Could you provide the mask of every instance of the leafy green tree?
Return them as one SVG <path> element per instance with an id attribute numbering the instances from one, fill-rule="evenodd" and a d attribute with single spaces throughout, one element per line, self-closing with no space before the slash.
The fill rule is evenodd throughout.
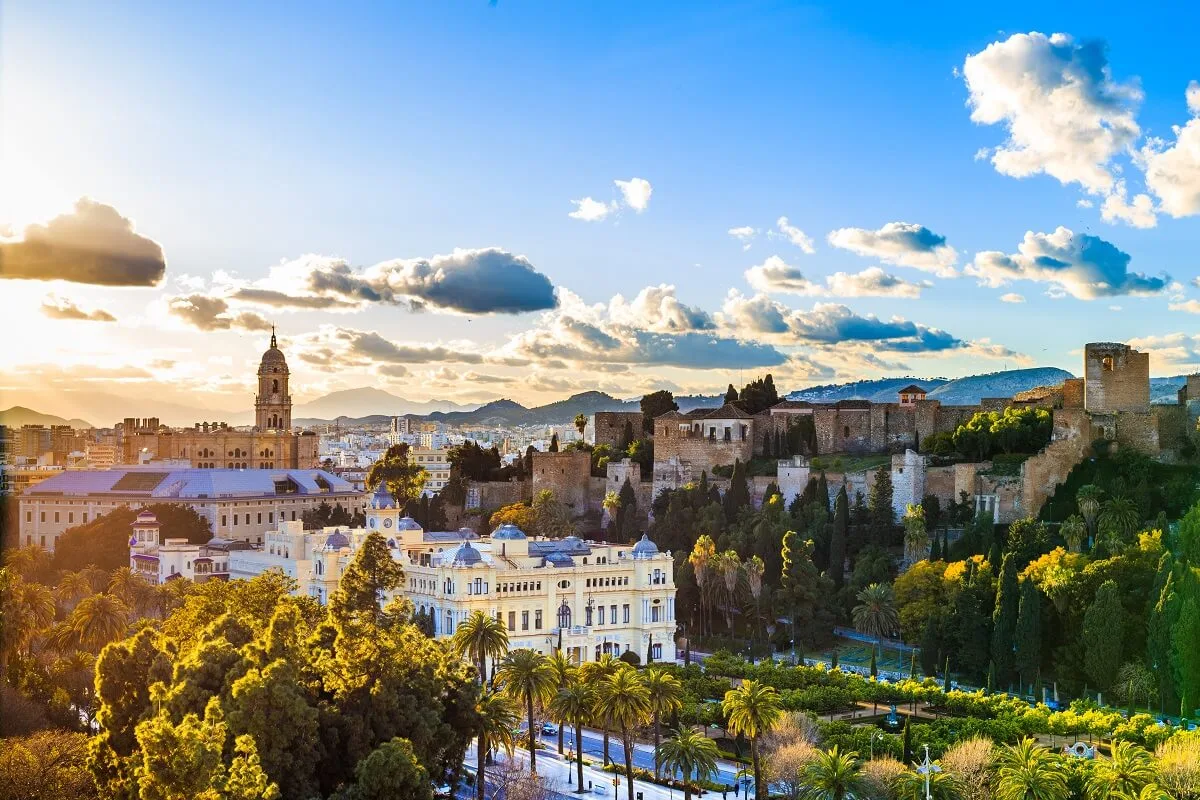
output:
<path id="1" fill-rule="evenodd" d="M 632 761 L 634 732 L 653 716 L 648 688 L 640 679 L 635 669 L 624 664 L 598 684 L 596 701 L 598 712 L 619 732 L 622 740 L 627 784 L 628 800 L 634 800 Z"/>
<path id="2" fill-rule="evenodd" d="M 715 742 L 707 737 L 704 733 L 690 727 L 683 727 L 661 744 L 656 751 L 657 760 L 667 771 L 682 773 L 684 800 L 691 800 L 691 788 L 693 780 L 704 780 L 717 772 L 719 751 Z"/>
<path id="3" fill-rule="evenodd" d="M 752 679 L 743 681 L 741 685 L 726 692 L 721 707 L 728 721 L 726 727 L 731 734 L 744 736 L 750 741 L 752 764 L 755 782 L 755 793 L 757 800 L 764 800 L 768 794 L 768 788 L 763 783 L 759 752 L 759 739 L 777 725 L 782 714 L 781 698 L 775 688 Z"/>
<path id="4" fill-rule="evenodd" d="M 1018 621 L 1020 597 L 1018 581 L 1017 558 L 1011 552 L 1003 557 L 992 620 L 991 659 L 995 665 L 996 677 L 1001 687 L 1011 684 L 1014 668 L 1014 640 Z"/>
<path id="5" fill-rule="evenodd" d="M 366 481 L 368 489 L 372 490 L 381 483 L 385 484 L 398 504 L 404 506 L 420 495 L 428 478 L 428 474 L 424 468 L 409 460 L 409 444 L 399 443 L 388 448 L 380 459 L 373 463 L 368 471 Z"/>
<path id="6" fill-rule="evenodd" d="M 750 506 L 751 500 L 747 480 L 745 466 L 740 459 L 736 459 L 734 464 L 729 487 L 724 496 L 723 503 L 726 520 L 731 523 L 736 520 L 740 510 Z"/>
<path id="7" fill-rule="evenodd" d="M 546 657 L 530 649 L 524 648 L 510 651 L 496 672 L 496 682 L 512 699 L 526 707 L 528 728 L 528 744 L 531 771 L 536 773 L 536 752 L 534 718 L 534 709 L 549 701 L 557 690 L 555 674 Z"/>
<path id="8" fill-rule="evenodd" d="M 1041 641 L 1042 643 L 1040 593 L 1033 580 L 1026 578 L 1020 582 L 1020 594 L 1018 614 L 1014 631 L 1014 665 L 1019 675 L 1022 687 L 1031 683 L 1041 666 Z"/>
<path id="9" fill-rule="evenodd" d="M 451 648 L 460 657 L 469 656 L 478 668 L 481 684 L 487 684 L 487 660 L 501 658 L 508 651 L 508 636 L 507 629 L 501 621 L 480 610 L 475 610 L 457 626 L 451 640 Z"/>
<path id="10" fill-rule="evenodd" d="M 1090 684 L 1101 690 L 1106 690 L 1114 683 L 1121 664 L 1122 636 L 1124 613 L 1120 602 L 1118 585 L 1113 581 L 1104 581 L 1096 592 L 1095 599 L 1084 615 L 1081 640 L 1084 651 L 1084 666 Z"/>
<path id="11" fill-rule="evenodd" d="M 406 739 L 396 737 L 380 745 L 355 766 L 355 783 L 339 794 L 339 800 L 392 800 L 396 798 L 411 798 L 415 800 L 432 800 L 433 794 L 427 770 L 419 761 L 414 753 L 412 743 Z"/>
<path id="12" fill-rule="evenodd" d="M 561 538 L 572 533 L 574 529 L 571 522 L 569 508 L 558 500 L 551 490 L 543 489 L 537 493 L 532 502 L 534 521 L 532 533 L 549 538 Z"/>
<path id="13" fill-rule="evenodd" d="M 789 531 L 783 536 L 781 582 L 779 596 L 792 621 L 793 637 L 797 648 L 802 649 L 804 643 L 814 642 L 833 624 L 827 607 L 833 590 L 832 581 L 819 574 L 812 560 L 813 543 L 811 539 L 802 542 L 797 532 Z"/>
<path id="14" fill-rule="evenodd" d="M 660 390 L 645 395 L 641 398 L 640 407 L 643 417 L 643 433 L 649 434 L 653 432 L 653 418 L 672 411 L 679 411 L 679 406 L 675 401 L 671 392 L 667 390 Z"/>
<path id="15" fill-rule="evenodd" d="M 1022 570 L 1036 558 L 1049 550 L 1049 536 L 1044 523 L 1031 517 L 1027 517 L 1013 522 L 1009 527 L 1007 545 L 1005 552 L 1012 555 L 1015 560 L 1015 566 L 1018 572 Z"/>
<path id="16" fill-rule="evenodd" d="M 59 800 L 64 797 L 76 800 L 99 800 L 99 795 L 86 766 L 88 743 L 86 734 L 57 730 L 47 730 L 16 738 L 7 738 L 0 750 L 0 800 Z"/>
<path id="17" fill-rule="evenodd" d="M 366 536 L 340 580 L 338 588 L 330 598 L 330 609 L 333 614 L 349 618 L 363 617 L 378 626 L 383 620 L 383 601 L 386 594 L 394 591 L 404 585 L 404 570 L 400 563 L 393 558 L 383 536 L 376 531 Z"/>

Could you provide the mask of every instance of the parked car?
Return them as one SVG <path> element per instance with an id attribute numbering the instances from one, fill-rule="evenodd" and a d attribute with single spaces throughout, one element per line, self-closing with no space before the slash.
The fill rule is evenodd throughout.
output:
<path id="1" fill-rule="evenodd" d="M 541 727 L 541 731 L 542 735 L 547 736 L 556 735 L 558 732 L 558 728 L 550 723 L 544 723 Z"/>
<path id="2" fill-rule="evenodd" d="M 434 785 L 434 798 L 454 798 L 454 791 L 452 786 L 447 783 L 442 783 Z"/>

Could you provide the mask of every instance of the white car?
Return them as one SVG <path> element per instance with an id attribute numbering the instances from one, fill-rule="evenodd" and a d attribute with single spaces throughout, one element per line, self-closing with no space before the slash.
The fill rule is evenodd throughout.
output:
<path id="1" fill-rule="evenodd" d="M 452 786 L 448 782 L 434 785 L 434 794 L 435 798 L 454 798 L 454 791 Z"/>

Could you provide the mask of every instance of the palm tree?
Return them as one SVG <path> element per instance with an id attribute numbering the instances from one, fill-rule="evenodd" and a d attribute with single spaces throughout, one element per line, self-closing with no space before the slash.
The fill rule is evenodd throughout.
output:
<path id="1" fill-rule="evenodd" d="M 112 594 L 99 594 L 84 598 L 76 607 L 68 620 L 83 646 L 98 650 L 108 643 L 122 636 L 129 625 L 129 608 Z"/>
<path id="2" fill-rule="evenodd" d="M 675 735 L 664 741 L 656 750 L 656 761 L 673 774 L 677 772 L 682 773 L 683 781 L 684 800 L 691 800 L 690 790 L 693 779 L 698 780 L 705 779 L 717 772 L 717 759 L 720 753 L 715 743 L 701 732 L 686 726 L 677 731 Z"/>
<path id="3" fill-rule="evenodd" d="M 514 732 L 519 724 L 519 711 L 506 695 L 484 689 L 475 707 L 480 719 L 477 740 L 477 758 L 476 795 L 479 800 L 485 800 L 485 775 L 487 754 L 496 748 L 502 748 L 511 757 L 514 748 L 516 737 Z"/>
<path id="4" fill-rule="evenodd" d="M 1141 747 L 1129 741 L 1116 741 L 1113 746 L 1110 761 L 1098 760 L 1086 785 L 1086 795 L 1089 800 L 1109 800 L 1113 798 L 1136 798 L 1144 787 L 1155 782 L 1157 775 L 1155 764 L 1151 754 Z"/>
<path id="5" fill-rule="evenodd" d="M 1059 530 L 1070 551 L 1074 553 L 1081 553 L 1087 534 L 1087 525 L 1079 514 L 1073 514 L 1061 523 Z"/>
<path id="6" fill-rule="evenodd" d="M 706 589 L 709 583 L 710 573 L 717 555 L 715 543 L 710 535 L 704 534 L 698 537 L 688 558 L 693 570 L 700 601 L 700 625 L 701 633 L 704 634 L 704 616 L 707 594 Z"/>
<path id="7" fill-rule="evenodd" d="M 736 551 L 728 550 L 718 556 L 715 564 L 718 574 L 722 577 L 725 590 L 725 601 L 724 606 L 727 628 L 730 636 L 733 636 L 733 622 L 732 613 L 741 571 L 741 561 Z"/>
<path id="8" fill-rule="evenodd" d="M 1089 539 L 1089 543 L 1094 540 L 1096 533 L 1096 526 L 1100 510 L 1103 491 L 1097 486 L 1089 484 L 1083 486 L 1077 491 L 1076 498 L 1077 508 L 1085 523 Z"/>
<path id="9" fill-rule="evenodd" d="M 51 624 L 55 617 L 56 607 L 54 596 L 49 588 L 39 583 L 27 582 L 7 567 L 0 571 L 0 618 L 4 622 L 0 627 L 0 684 L 6 679 L 8 660 L 11 653 L 27 651 L 32 641 Z"/>
<path id="10" fill-rule="evenodd" d="M 581 743 L 581 729 L 584 723 L 591 715 L 596 704 L 593 690 L 589 684 L 582 680 L 577 672 L 568 685 L 560 689 L 552 701 L 550 708 L 552 714 L 559 723 L 561 732 L 562 726 L 569 722 L 573 724 L 575 731 L 575 745 L 577 765 L 577 792 L 583 792 L 583 753 Z"/>
<path id="11" fill-rule="evenodd" d="M 763 587 L 763 578 L 765 571 L 765 562 L 759 556 L 755 555 L 745 562 L 744 567 L 748 588 L 754 603 L 754 623 L 751 627 L 751 635 L 752 641 L 757 631 L 760 615 L 759 603 Z"/>
<path id="12" fill-rule="evenodd" d="M 681 682 L 673 675 L 661 669 L 647 669 L 642 676 L 642 680 L 648 692 L 654 729 L 654 744 L 656 754 L 661 740 L 660 729 L 662 719 L 678 713 L 682 708 L 683 687 Z M 655 768 L 655 777 L 659 776 L 659 766 L 656 755 Z"/>
<path id="13" fill-rule="evenodd" d="M 861 590 L 857 596 L 859 604 L 852 609 L 852 618 L 855 629 L 876 639 L 880 649 L 883 637 L 893 634 L 899 627 L 899 620 L 893 591 L 890 584 L 873 583 Z"/>
<path id="14" fill-rule="evenodd" d="M 577 429 L 581 438 L 584 436 L 584 432 L 587 424 L 587 418 L 584 414 L 580 413 L 575 416 L 573 421 L 575 426 Z"/>
<path id="15" fill-rule="evenodd" d="M 76 601 L 93 593 L 92 586 L 86 575 L 80 571 L 70 571 L 62 573 L 54 590 L 55 598 L 66 608 L 73 608 Z"/>
<path id="16" fill-rule="evenodd" d="M 916 771 L 906 770 L 898 776 L 895 789 L 899 800 L 923 800 L 927 797 L 931 800 L 974 800 L 965 792 L 955 775 L 945 771 L 931 772 L 928 776 Z M 926 790 L 926 780 L 928 780 L 928 796 Z"/>
<path id="17" fill-rule="evenodd" d="M 620 500 L 619 493 L 614 490 L 608 490 L 602 502 L 602 507 L 607 514 L 610 523 L 615 524 L 616 516 L 620 507 Z"/>
<path id="18" fill-rule="evenodd" d="M 808 785 L 802 796 L 809 800 L 853 800 L 865 786 L 865 780 L 861 772 L 863 765 L 854 751 L 843 753 L 836 744 L 827 751 L 819 751 L 814 759 L 804 770 L 804 782 Z"/>
<path id="19" fill-rule="evenodd" d="M 548 660 L 555 677 L 555 689 L 560 690 L 573 681 L 575 673 L 578 669 L 560 649 L 552 650 Z M 562 755 L 564 748 L 564 736 L 562 724 L 560 722 L 558 732 L 558 753 Z"/>
<path id="20" fill-rule="evenodd" d="M 1141 521 L 1140 515 L 1136 504 L 1130 499 L 1123 496 L 1116 496 L 1103 503 L 1102 509 L 1099 515 L 1099 522 L 1104 529 L 1115 535 L 1118 541 L 1122 543 L 1129 542 Z"/>
<path id="21" fill-rule="evenodd" d="M 94 593 L 98 593 L 104 591 L 109 581 L 109 575 L 108 571 L 94 565 L 90 565 L 81 570 L 90 582 Z"/>
<path id="22" fill-rule="evenodd" d="M 756 796 L 760 800 L 768 795 L 766 787 L 762 786 L 758 744 L 760 736 L 770 731 L 778 722 L 782 714 L 780 697 L 775 688 L 755 680 L 745 680 L 738 688 L 727 691 L 722 704 L 722 709 L 728 720 L 727 729 L 732 734 L 746 736 L 750 741 Z"/>
<path id="23" fill-rule="evenodd" d="M 635 729 L 644 724 L 651 716 L 650 694 L 633 667 L 621 662 L 621 666 L 598 685 L 597 705 L 600 712 L 609 723 L 617 728 L 621 735 L 627 780 L 628 800 L 634 800 L 632 768 L 633 736 Z"/>
<path id="24" fill-rule="evenodd" d="M 583 663 L 580 668 L 579 678 L 592 686 L 596 686 L 619 668 L 623 664 L 609 653 L 603 653 L 596 661 Z M 609 748 L 610 726 L 606 716 L 597 712 L 593 716 L 595 722 L 601 724 L 603 732 L 603 764 L 609 764 Z"/>
<path id="25" fill-rule="evenodd" d="M 473 611 L 456 629 L 451 640 L 451 650 L 460 657 L 470 657 L 478 667 L 481 685 L 487 685 L 487 678 L 486 666 L 488 658 L 502 657 L 508 651 L 508 632 L 501 621 L 481 611 Z"/>
<path id="26" fill-rule="evenodd" d="M 1038 745 L 1035 739 L 1026 737 L 1016 744 L 1005 746 L 999 749 L 994 760 L 995 789 L 994 794 L 995 800 L 1066 800 L 1070 795 L 1062 766 L 1049 750 Z"/>
<path id="27" fill-rule="evenodd" d="M 546 657 L 531 649 L 523 648 L 509 652 L 495 674 L 496 682 L 510 697 L 526 706 L 528 726 L 528 746 L 531 772 L 536 773 L 536 752 L 534 722 L 534 707 L 550 700 L 556 688 L 555 677 Z"/>

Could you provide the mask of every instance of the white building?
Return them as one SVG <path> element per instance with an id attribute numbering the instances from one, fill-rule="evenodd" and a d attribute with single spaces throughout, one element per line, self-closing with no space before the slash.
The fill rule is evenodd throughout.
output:
<path id="1" fill-rule="evenodd" d="M 449 481 L 451 467 L 447 449 L 421 448 L 409 449 L 409 461 L 426 470 L 428 476 L 424 488 L 426 494 L 436 493 L 442 490 Z"/>
<path id="2" fill-rule="evenodd" d="M 229 550 L 248 549 L 247 543 L 215 539 L 203 545 L 189 543 L 186 538 L 170 538 L 160 542 L 160 526 L 155 515 L 148 510 L 143 510 L 134 520 L 130 542 L 130 569 L 150 583 L 155 585 L 182 578 L 198 582 L 228 579 Z"/>
<path id="3" fill-rule="evenodd" d="M 329 528 L 319 531 L 304 531 L 301 523 L 288 521 L 267 534 L 263 548 L 229 553 L 231 578 L 250 578 L 274 567 L 298 580 L 298 592 L 325 602 L 337 587 L 338 579 L 368 535 L 376 531 L 386 537 L 393 556 L 405 565 L 405 593 L 417 611 L 431 615 L 437 638 L 450 636 L 463 620 L 477 610 L 499 619 L 509 630 L 510 648 L 529 648 L 545 653 L 560 647 L 576 662 L 593 661 L 604 651 L 616 655 L 633 650 L 640 659 L 675 661 L 675 589 L 671 554 L 661 552 L 645 536 L 634 545 L 587 542 L 572 536 L 559 540 L 529 538 L 513 525 L 500 526 L 491 536 L 480 538 L 473 531 L 429 532 L 401 513 L 386 489 L 373 494 L 366 514 L 367 526 L 361 529 Z"/>

